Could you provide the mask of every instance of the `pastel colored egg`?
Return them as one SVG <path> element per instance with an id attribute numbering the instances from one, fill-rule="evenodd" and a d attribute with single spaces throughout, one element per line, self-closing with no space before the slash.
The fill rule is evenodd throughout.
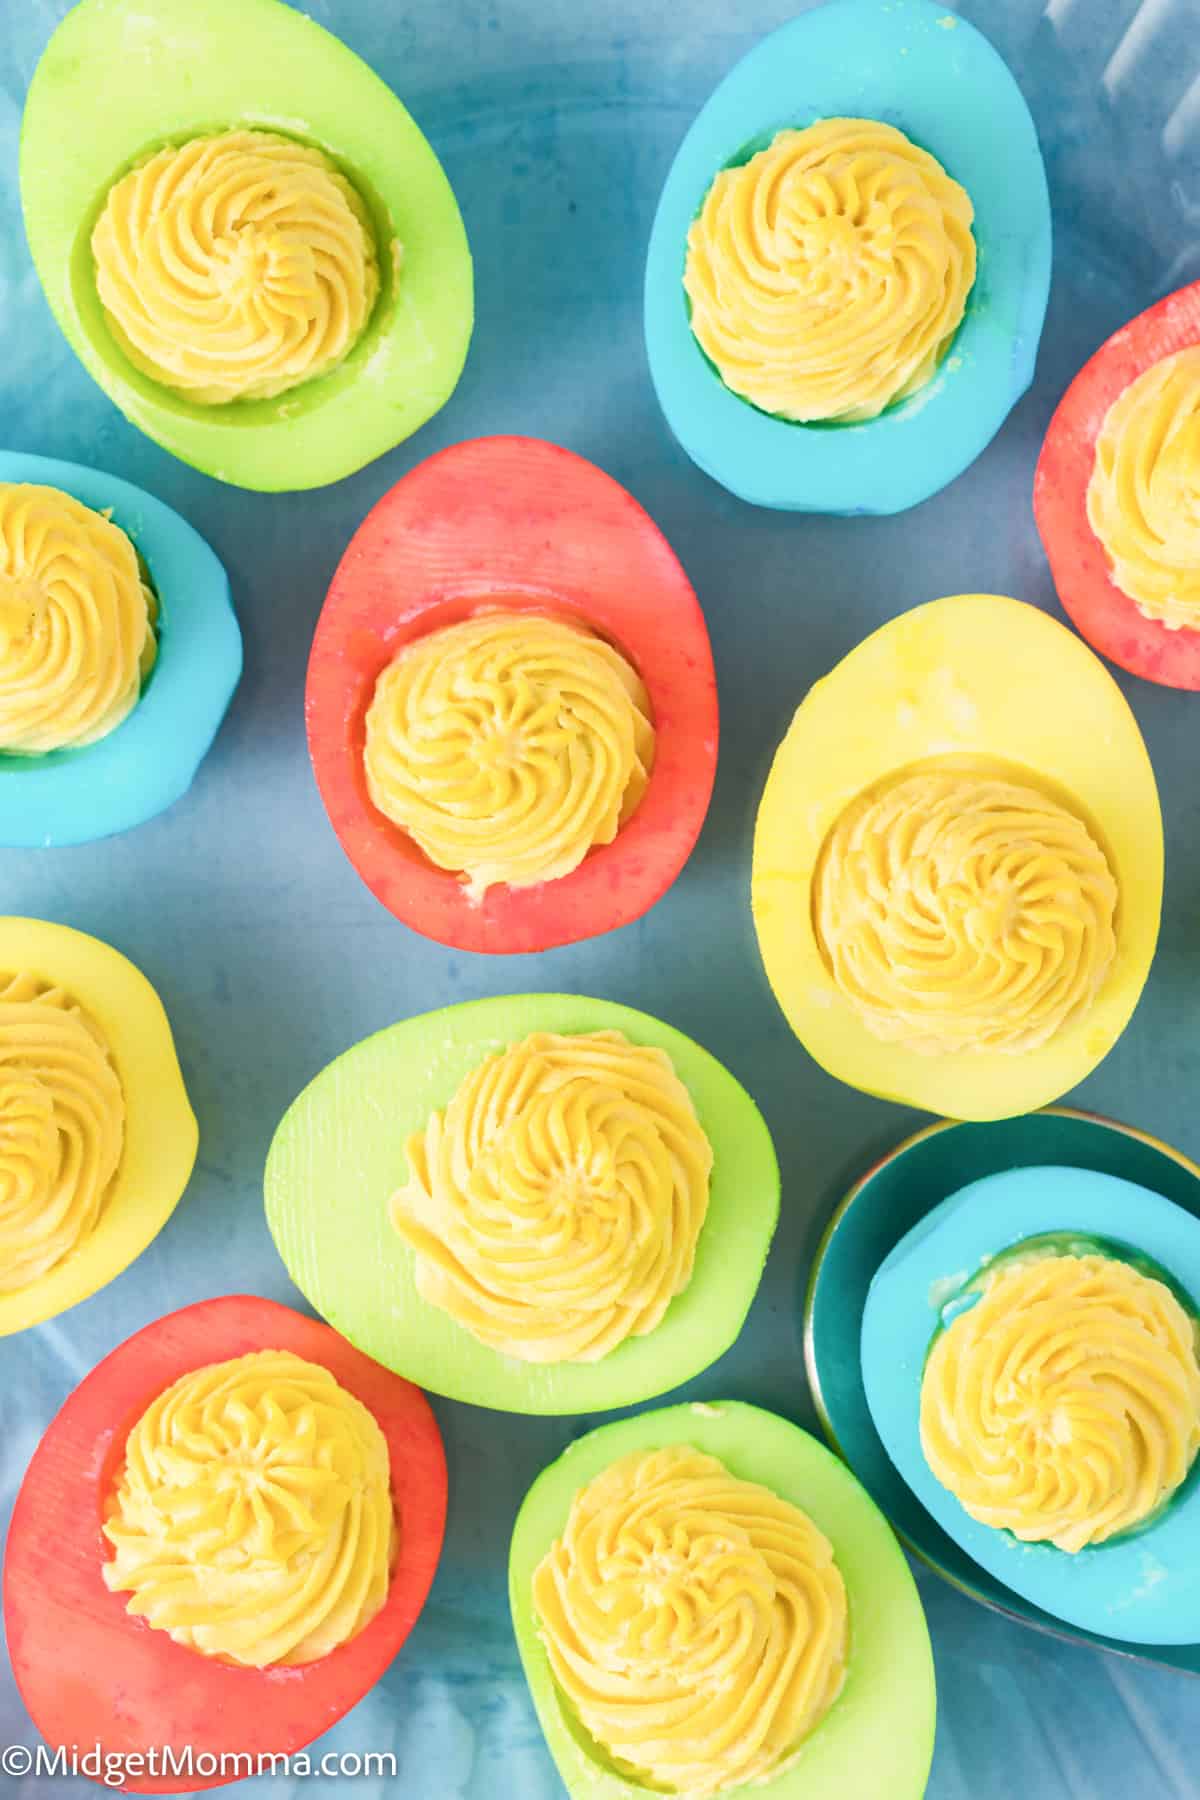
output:
<path id="1" fill-rule="evenodd" d="M 1200 281 L 1169 295 L 1119 329 L 1095 352 L 1068 388 L 1049 423 L 1033 483 L 1035 518 L 1061 603 L 1077 628 L 1099 653 L 1135 675 L 1168 687 L 1200 690 L 1200 629 L 1174 627 L 1144 614 L 1113 581 L 1107 557 L 1088 520 L 1087 497 L 1099 436 L 1110 408 L 1128 386 L 1159 360 L 1200 344 L 1200 285 Z"/>
<path id="2" fill-rule="evenodd" d="M 167 1016 L 153 986 L 130 961 L 102 941 L 58 924 L 18 917 L 0 918 L 0 972 L 31 974 L 52 987 L 61 987 L 101 1028 L 121 1085 L 125 1107 L 124 1137 L 119 1163 L 94 1228 L 54 1266 L 27 1285 L 0 1295 L 0 1335 L 6 1335 L 49 1320 L 85 1299 L 123 1272 L 150 1244 L 170 1218 L 190 1179 L 198 1144 L 198 1129 L 185 1089 Z"/>
<path id="3" fill-rule="evenodd" d="M 1151 1189 L 1200 1219 L 1200 1167 L 1179 1152 L 1131 1126 L 1068 1108 L 1054 1107 L 996 1123 L 935 1123 L 905 1138 L 858 1177 L 834 1210 L 814 1257 L 804 1305 L 803 1327 L 806 1374 L 823 1433 L 888 1518 L 910 1552 L 960 1593 L 1033 1629 L 1200 1674 L 1200 1645 L 1134 1647 L 1110 1635 L 1069 1627 L 989 1573 L 927 1511 L 891 1461 L 873 1421 L 864 1389 L 861 1344 L 863 1314 L 871 1282 L 887 1254 L 950 1194 L 995 1172 L 1018 1166 L 1063 1166 L 1096 1170 Z"/>
<path id="4" fill-rule="evenodd" d="M 1048 1543 L 1025 1542 L 973 1519 L 933 1474 L 922 1451 L 919 1428 L 921 1380 L 926 1357 L 947 1301 L 997 1253 L 1043 1234 L 1077 1235 L 1157 1264 L 1188 1298 L 1200 1294 L 1200 1224 L 1193 1215 L 1148 1188 L 1092 1170 L 1056 1166 L 1007 1169 L 970 1184 L 939 1204 L 886 1258 L 871 1284 L 862 1321 L 863 1380 L 872 1418 L 893 1462 L 926 1511 L 984 1570 L 1048 1614 L 1087 1631 L 1134 1643 L 1193 1645 L 1200 1641 L 1200 1487 L 1189 1477 L 1160 1512 L 1136 1530 L 1070 1554 Z"/>
<path id="5" fill-rule="evenodd" d="M 936 1705 L 932 1653 L 917 1591 L 902 1554 L 884 1518 L 846 1467 L 796 1425 L 758 1407 L 725 1401 L 676 1405 L 603 1426 L 572 1443 L 534 1482 L 518 1514 L 510 1551 L 509 1596 L 517 1642 L 539 1720 L 571 1800 L 637 1800 L 650 1790 L 618 1772 L 566 1707 L 551 1671 L 532 1600 L 533 1573 L 564 1528 L 573 1498 L 582 1487 L 621 1457 L 684 1443 L 720 1459 L 734 1476 L 762 1484 L 807 1513 L 830 1541 L 847 1590 L 850 1647 L 843 1690 L 806 1740 L 797 1760 L 769 1779 L 761 1791 L 781 1800 L 841 1800 L 848 1794 L 887 1794 L 890 1800 L 917 1800 L 924 1794 L 932 1756 Z"/>
<path id="6" fill-rule="evenodd" d="M 171 508 L 128 482 L 80 465 L 12 451 L 0 451 L 0 482 L 37 484 L 57 488 L 97 511 L 107 511 L 132 540 L 147 567 L 159 606 L 157 659 L 136 706 L 117 728 L 91 745 L 33 756 L 0 754 L 0 845 L 33 848 L 80 844 L 137 827 L 175 803 L 187 791 L 220 726 L 242 671 L 242 643 L 224 568 L 204 539 Z"/>
<path id="7" fill-rule="evenodd" d="M 1031 381 L 1048 298 L 1051 257 L 1051 220 L 1045 173 L 1031 116 L 1012 75 L 991 45 L 966 19 L 926 0 L 831 0 L 785 24 L 753 48 L 721 82 L 688 131 L 667 177 L 652 230 L 645 279 L 645 331 L 651 374 L 667 423 L 693 462 L 729 490 L 752 504 L 780 509 L 841 514 L 900 512 L 928 498 L 963 472 L 989 443 Z M 803 425 L 760 411 L 726 387 L 693 338 L 682 280 L 688 230 L 719 170 L 745 162 L 781 129 L 846 115 L 896 125 L 965 188 L 974 206 L 979 271 L 958 333 L 934 377 L 921 389 L 867 422 Z"/>
<path id="8" fill-rule="evenodd" d="M 419 465 L 384 495 L 351 540 L 332 581 L 312 644 L 306 699 L 309 746 L 323 802 L 342 847 L 375 896 L 410 928 L 452 947 L 490 953 L 539 951 L 614 929 L 643 915 L 680 873 L 704 822 L 715 774 L 718 728 L 716 684 L 707 629 L 693 589 L 665 538 L 632 496 L 598 468 L 564 449 L 533 438 L 498 437 L 462 442 Z M 654 761 L 645 795 L 611 843 L 594 846 L 571 873 L 527 887 L 495 886 L 473 901 L 458 874 L 434 866 L 411 837 L 377 810 L 368 795 L 363 763 L 364 719 L 379 676 L 403 645 L 496 605 L 576 620 L 622 651 L 647 687 L 655 731 Z"/>
<path id="9" fill-rule="evenodd" d="M 358 1353 L 326 1326 L 275 1302 L 255 1296 L 232 1296 L 199 1303 L 161 1318 L 126 1340 L 85 1377 L 47 1428 L 18 1492 L 7 1542 L 3 1591 L 6 1634 L 17 1686 L 36 1727 L 52 1746 L 75 1744 L 125 1762 L 123 1786 L 134 1792 L 191 1792 L 233 1781 L 261 1756 L 294 1754 L 332 1726 L 364 1696 L 393 1661 L 423 1607 L 440 1555 L 447 1501 L 446 1466 L 438 1427 L 422 1393 Z M 253 1669 L 197 1652 L 126 1612 L 126 1594 L 107 1591 L 99 1573 L 106 1546 L 98 1527 L 132 1427 L 155 1397 L 190 1370 L 264 1349 L 284 1350 L 323 1367 L 373 1414 L 387 1441 L 398 1524 L 398 1551 L 385 1604 L 362 1632 L 322 1658 L 299 1666 Z M 193 1759 L 179 1768 L 136 1766 L 130 1760 L 166 1746 Z M 71 1644 L 69 1675 L 64 1669 L 63 1644 Z"/>
<path id="10" fill-rule="evenodd" d="M 698 1374 L 734 1342 L 756 1292 L 780 1206 L 778 1168 L 769 1132 L 748 1093 L 715 1058 L 681 1033 L 648 1015 L 600 999 L 533 993 L 470 1002 L 407 1020 L 367 1039 L 342 1055 L 311 1082 L 286 1113 L 271 1144 L 265 1173 L 266 1219 L 288 1272 L 316 1310 L 368 1356 L 438 1394 L 497 1410 L 536 1414 L 589 1412 L 642 1401 Z M 417 1291 L 414 1252 L 390 1224 L 389 1201 L 410 1174 L 404 1141 L 447 1103 L 484 1058 L 536 1032 L 579 1033 L 618 1030 L 632 1043 L 663 1048 L 688 1092 L 714 1153 L 708 1204 L 690 1280 L 654 1329 L 620 1343 L 597 1361 L 526 1362 L 490 1347 Z"/>
<path id="11" fill-rule="evenodd" d="M 269 491 L 312 488 L 341 479 L 406 438 L 446 402 L 462 372 L 473 320 L 472 262 L 452 189 L 429 145 L 399 100 L 348 48 L 312 21 L 274 0 L 81 0 L 54 34 L 34 74 L 25 108 L 21 155 L 21 190 L 28 240 L 49 304 L 72 347 L 90 373 L 132 422 L 181 459 L 233 485 Z M 273 398 L 200 405 L 136 369 L 109 332 L 95 286 L 90 234 L 113 182 L 161 146 L 239 126 L 291 136 L 324 152 L 346 174 L 367 208 L 379 252 L 381 291 L 364 331 L 337 368 Z"/>
<path id="12" fill-rule="evenodd" d="M 770 983 L 795 1032 L 814 1059 L 839 1080 L 885 1098 L 964 1120 L 1004 1118 L 1051 1102 L 1081 1081 L 1116 1043 L 1136 1006 L 1156 949 L 1162 894 L 1163 848 L 1161 818 L 1153 771 L 1134 717 L 1109 673 L 1075 635 L 1032 606 L 1002 596 L 966 595 L 937 600 L 901 615 L 865 640 L 807 694 L 776 754 L 758 813 L 753 856 L 752 901 L 759 944 Z M 911 771 L 952 772 L 961 769 L 995 772 L 1059 796 L 1102 847 L 1118 891 L 1113 959 L 1093 1000 L 1039 1045 L 1019 1053 L 985 1044 L 935 1053 L 876 1036 L 834 978 L 812 916 L 818 866 L 830 833 L 858 797 Z"/>

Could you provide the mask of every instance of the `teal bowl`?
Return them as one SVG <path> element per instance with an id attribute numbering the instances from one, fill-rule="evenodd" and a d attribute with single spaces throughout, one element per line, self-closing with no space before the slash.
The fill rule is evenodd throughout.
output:
<path id="1" fill-rule="evenodd" d="M 888 1518 L 908 1549 L 944 1580 L 983 1604 L 1042 1632 L 1200 1675 L 1200 1644 L 1139 1646 L 1072 1627 L 1019 1596 L 980 1567 L 932 1518 L 890 1461 L 872 1421 L 863 1384 L 860 1349 L 863 1312 L 872 1278 L 893 1247 L 934 1207 L 967 1184 L 1002 1171 L 1030 1165 L 1060 1165 L 1093 1170 L 1143 1185 L 1200 1218 L 1200 1166 L 1159 1140 L 1113 1120 L 1057 1106 L 1026 1116 L 991 1123 L 937 1123 L 910 1136 L 871 1168 L 850 1189 L 835 1210 L 815 1255 L 804 1306 L 804 1346 L 809 1385 L 824 1434 Z"/>

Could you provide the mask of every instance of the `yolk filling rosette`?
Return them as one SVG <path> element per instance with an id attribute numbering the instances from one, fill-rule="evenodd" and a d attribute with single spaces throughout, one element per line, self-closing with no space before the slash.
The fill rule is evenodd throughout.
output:
<path id="1" fill-rule="evenodd" d="M 387 1596 L 395 1533 L 387 1442 L 373 1415 L 326 1370 L 287 1351 L 266 1350 L 204 1367 L 182 1377 L 155 1400 L 130 1432 L 103 1528 L 114 1554 L 101 1567 L 109 1590 L 129 1594 L 128 1611 L 199 1653 L 255 1668 L 313 1663 L 357 1635 L 381 1609 Z"/>
<path id="2" fill-rule="evenodd" d="M 712 1150 L 688 1093 L 663 1049 L 632 1044 L 620 1031 L 575 1034 L 537 1033 L 487 1059 L 465 1079 L 448 1106 L 406 1143 L 411 1178 L 390 1203 L 394 1227 L 416 1252 L 416 1284 L 421 1296 L 498 1352 L 534 1363 L 599 1360 L 628 1338 L 651 1332 L 689 1282 L 708 1205 Z"/>
<path id="3" fill-rule="evenodd" d="M 32 755 L 87 745 L 107 735 L 131 713 L 156 656 L 156 598 L 145 580 L 132 541 L 112 520 L 57 489 L 37 485 L 0 483 L 0 753 Z"/>
<path id="4" fill-rule="evenodd" d="M 1047 1255 L 1007 1263 L 985 1279 L 980 1299 L 935 1339 L 922 1382 L 920 1422 L 922 1449 L 934 1475 L 978 1522 L 1073 1553 L 1133 1529 L 1156 1514 L 1183 1482 L 1200 1448 L 1200 1380 L 1196 1323 L 1164 1283 L 1109 1255 Z"/>
<path id="5" fill-rule="evenodd" d="M 621 652 L 585 628 L 538 613 L 493 611 L 431 633 L 404 647 L 379 677 L 367 715 L 364 763 L 370 800 L 388 819 L 409 833 L 434 865 L 463 874 L 470 897 L 480 899 L 492 885 L 527 886 L 561 877 L 577 867 L 592 847 L 610 843 L 635 811 L 645 791 L 655 751 L 647 689 Z"/>
<path id="6" fill-rule="evenodd" d="M 799 130 L 781 130 L 766 149 L 717 175 L 689 232 L 684 280 L 695 338 L 728 387 L 767 413 L 796 421 L 865 421 L 929 382 L 961 321 L 977 270 L 970 197 L 933 157 L 892 126 L 865 119 L 833 118 Z"/>
<path id="7" fill-rule="evenodd" d="M 631 1779 L 696 1800 L 769 1779 L 785 1767 L 837 1698 L 844 1681 L 848 1639 L 847 1596 L 830 1543 L 805 1513 L 759 1484 L 736 1478 L 716 1457 L 679 1444 L 621 1458 L 576 1494 L 563 1532 L 534 1573 L 533 1602 L 553 1676 L 566 1701 L 599 1746 Z"/>
<path id="8" fill-rule="evenodd" d="M 68 995 L 29 974 L 0 975 L 0 1294 L 18 1291 L 60 1263 L 92 1232 L 101 1214 L 124 1148 L 125 1103 L 121 1084 L 101 1030 Z"/>
<path id="9" fill-rule="evenodd" d="M 115 183 L 91 235 L 97 288 L 112 334 L 137 368 L 196 403 L 208 405 L 275 396 L 338 366 L 361 336 L 379 292 L 379 268 L 364 201 L 323 153 L 286 137 L 258 130 L 236 130 L 167 147 Z"/>
<path id="10" fill-rule="evenodd" d="M 1130 383 L 1109 408 L 1098 436 L 1086 503 L 1089 521 L 1110 563 L 1112 581 L 1146 617 L 1172 629 L 1200 630 L 1200 347 L 1190 347 L 1156 362 Z"/>
<path id="11" fill-rule="evenodd" d="M 1106 857 L 1083 821 L 1056 800 L 1021 782 L 963 772 L 916 773 L 862 795 L 843 812 L 823 846 L 813 885 L 814 924 L 823 956 L 834 980 L 874 1036 L 929 1055 L 988 1049 L 1019 1055 L 1048 1041 L 1066 1022 L 1087 1012 L 1114 960 L 1118 889 Z"/>

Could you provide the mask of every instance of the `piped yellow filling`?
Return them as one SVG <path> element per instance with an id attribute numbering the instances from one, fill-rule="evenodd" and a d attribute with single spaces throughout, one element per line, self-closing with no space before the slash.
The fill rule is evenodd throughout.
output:
<path id="1" fill-rule="evenodd" d="M 0 975 L 0 1293 L 14 1293 L 55 1267 L 95 1230 L 121 1159 L 124 1138 L 125 1100 L 104 1035 L 97 1024 L 65 993 L 30 974 Z"/>
<path id="2" fill-rule="evenodd" d="M 1046 1542 L 1073 1553 L 1135 1527 L 1156 1512 L 1184 1480 L 1200 1448 L 1200 1380 L 1196 1326 L 1167 1286 L 1123 1262 L 1099 1255 L 1054 1255 L 1004 1267 L 986 1281 L 981 1299 L 938 1336 L 928 1359 L 921 1392 L 921 1439 L 930 1469 L 975 1519 L 1031 1542 Z"/>
<path id="3" fill-rule="evenodd" d="M 533 1575 L 533 1601 L 554 1679 L 585 1729 L 622 1772 L 649 1787 L 699 1800 L 771 1778 L 785 1768 L 837 1698 L 845 1677 L 848 1631 L 846 1590 L 829 1542 L 803 1511 L 758 1484 L 736 1478 L 718 1459 L 682 1445 L 621 1458 L 575 1495 L 563 1532 Z"/>
<path id="4" fill-rule="evenodd" d="M 664 1050 L 632 1044 L 619 1031 L 572 1034 L 537 1033 L 484 1061 L 465 1079 L 447 1106 L 406 1143 L 411 1178 L 390 1203 L 393 1225 L 415 1252 L 417 1291 L 482 1342 L 505 1355 L 540 1363 L 599 1360 L 628 1338 L 651 1332 L 691 1279 L 697 1242 L 707 1212 L 712 1151 L 687 1091 Z"/>
<path id="5" fill-rule="evenodd" d="M 377 809 L 409 833 L 437 867 L 463 874 L 470 897 L 480 899 L 492 885 L 527 886 L 561 877 L 577 867 L 592 847 L 609 843 L 630 818 L 645 792 L 655 751 L 648 696 L 639 676 L 622 654 L 595 634 L 569 622 L 531 613 L 493 611 L 431 633 L 404 647 L 379 677 L 367 716 L 364 760 L 369 794 Z"/>
<path id="6" fill-rule="evenodd" d="M 132 541 L 110 519 L 57 489 L 36 485 L 0 483 L 0 753 L 33 754 L 86 745 L 109 734 L 133 709 L 156 655 L 156 599 L 144 580 Z"/>
<path id="7" fill-rule="evenodd" d="M 378 261 L 366 210 L 356 190 L 321 152 L 274 133 L 239 129 L 166 147 L 114 184 L 92 234 L 96 286 L 111 331 L 134 365 L 154 379 L 204 405 L 277 395 L 334 368 L 345 358 L 367 323 L 379 289 Z"/>
<path id="8" fill-rule="evenodd" d="M 690 302 L 692 332 L 728 387 L 765 411 L 795 421 L 866 420 L 929 382 L 962 319 L 977 267 L 971 199 L 934 158 L 890 125 L 864 119 L 835 117 L 799 130 L 785 129 L 747 162 L 718 173 L 689 232 L 684 284 Z"/>
<path id="9" fill-rule="evenodd" d="M 129 1433 L 123 1463 L 103 1527 L 114 1553 L 101 1568 L 108 1589 L 130 1594 L 127 1610 L 181 1644 L 213 1657 L 252 1667 L 305 1664 L 325 1656 L 361 1632 L 385 1604 L 395 1531 L 387 1443 L 375 1417 L 326 1370 L 285 1351 L 266 1350 L 204 1367 L 183 1376 L 155 1400 Z"/>
<path id="10" fill-rule="evenodd" d="M 1170 628 L 1200 630 L 1200 345 L 1159 360 L 1129 384 L 1110 407 L 1100 431 L 1087 496 L 1088 519 L 1110 562 L 1113 582 L 1145 616 Z"/>
<path id="11" fill-rule="evenodd" d="M 814 921 L 821 950 L 836 985 L 875 1037 L 931 1056 L 983 1049 L 1018 1054 L 1036 1048 L 1089 1008 L 1114 960 L 1118 889 L 1106 857 L 1083 821 L 1058 801 L 1026 784 L 982 774 L 915 773 L 859 797 L 843 812 L 823 845 L 813 886 Z"/>

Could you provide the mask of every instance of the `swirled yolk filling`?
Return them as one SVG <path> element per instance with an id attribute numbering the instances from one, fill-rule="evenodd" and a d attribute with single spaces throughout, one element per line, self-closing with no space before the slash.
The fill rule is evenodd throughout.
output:
<path id="1" fill-rule="evenodd" d="M 922 1382 L 920 1424 L 923 1450 L 932 1472 L 974 1519 L 1031 1542 L 1046 1542 L 1070 1554 L 1134 1528 L 1158 1511 L 1184 1480 L 1200 1448 L 1200 1382 L 1196 1323 L 1164 1283 L 1117 1259 L 1092 1254 L 1043 1257 L 1003 1267 L 985 1280 L 980 1299 L 935 1339 Z"/>
<path id="2" fill-rule="evenodd" d="M 362 198 L 322 152 L 273 133 L 236 129 L 165 148 L 114 184 L 91 237 L 96 285 L 111 333 L 132 363 L 146 375 L 202 405 L 276 396 L 337 367 L 359 339 L 379 293 L 379 269 L 372 231 Z"/>
<path id="3" fill-rule="evenodd" d="M 32 974 L 0 974 L 0 1294 L 20 1290 L 61 1263 L 91 1234 L 100 1218 L 122 1157 L 126 1103 L 103 1031 L 72 998 Z"/>
<path id="4" fill-rule="evenodd" d="M 135 705 L 156 656 L 156 599 L 143 577 L 133 542 L 110 519 L 57 489 L 35 485 L 0 483 L 0 754 L 34 754 L 86 745 L 107 735 L 126 718 Z"/>
<path id="5" fill-rule="evenodd" d="M 1083 821 L 1055 799 L 1022 782 L 965 773 L 918 773 L 863 794 L 843 812 L 824 844 L 813 881 L 813 914 L 818 940 L 833 982 L 875 1037 L 930 1055 L 986 1050 L 1017 1054 L 1036 1048 L 1090 1008 L 1114 959 L 1118 888 L 1104 853 Z"/>
<path id="6" fill-rule="evenodd" d="M 1144 616 L 1171 629 L 1200 630 L 1200 345 L 1159 360 L 1129 384 L 1109 408 L 1099 433 L 1087 495 L 1088 518 L 1109 562 L 1112 580 Z"/>
<path id="7" fill-rule="evenodd" d="M 545 615 L 497 610 L 436 630 L 404 647 L 379 677 L 366 719 L 364 764 L 370 798 L 379 811 L 410 835 L 436 867 L 462 874 L 470 898 L 479 900 L 493 884 L 523 887 L 562 877 L 576 868 L 593 847 L 610 843 L 642 801 L 654 759 L 654 734 L 646 689 L 622 653 L 587 629 Z"/>
<path id="8" fill-rule="evenodd" d="M 787 1766 L 839 1696 L 845 1674 L 848 1633 L 846 1590 L 829 1542 L 804 1511 L 756 1483 L 736 1478 L 718 1459 L 681 1444 L 649 1453 L 635 1453 L 614 1463 L 575 1495 L 563 1532 L 534 1573 L 532 1598 L 553 1677 L 581 1724 L 621 1772 L 649 1787 L 699 1800 L 771 1778 Z"/>
<path id="9" fill-rule="evenodd" d="M 764 411 L 794 421 L 865 421 L 929 382 L 962 320 L 977 268 L 971 199 L 934 158 L 892 126 L 866 119 L 838 118 L 779 132 L 767 148 L 717 175 L 689 232 L 684 280 L 694 336 L 727 387 Z"/>
<path id="10" fill-rule="evenodd" d="M 691 1279 L 697 1242 L 707 1212 L 712 1151 L 688 1092 L 662 1049 L 631 1044 L 618 1030 L 573 1035 L 537 1033 L 484 1060 L 463 1082 L 448 1105 L 406 1143 L 411 1178 L 390 1203 L 393 1225 L 416 1254 L 417 1290 L 481 1342 L 506 1355 L 537 1363 L 599 1360 L 626 1339 L 651 1332 Z"/>
<path id="11" fill-rule="evenodd" d="M 183 1645 L 208 1656 L 255 1668 L 312 1663 L 358 1635 L 382 1608 L 388 1591 L 395 1529 L 387 1442 L 374 1416 L 325 1369 L 285 1351 L 265 1350 L 200 1368 L 180 1378 L 155 1400 L 132 1428 L 103 1528 L 113 1552 L 101 1569 L 108 1590 L 130 1595 L 126 1610 Z"/>

